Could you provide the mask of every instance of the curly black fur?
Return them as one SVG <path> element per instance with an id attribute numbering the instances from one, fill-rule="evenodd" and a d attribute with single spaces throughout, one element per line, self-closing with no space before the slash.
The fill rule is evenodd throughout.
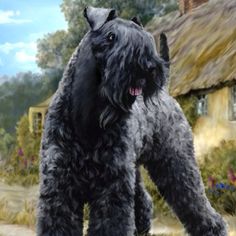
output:
<path id="1" fill-rule="evenodd" d="M 157 54 L 153 38 L 137 21 L 128 21 L 117 18 L 114 10 L 92 8 L 88 7 L 84 13 L 92 29 L 85 36 L 73 55 L 64 73 L 63 77 L 50 105 L 46 119 L 41 149 L 40 178 L 40 192 L 37 219 L 37 236 L 81 236 L 83 229 L 83 205 L 88 202 L 90 209 L 88 236 L 132 236 L 136 233 L 148 233 L 151 224 L 152 206 L 151 198 L 144 188 L 139 171 L 138 166 L 143 163 L 160 192 L 173 209 L 190 234 L 196 236 L 226 236 L 225 225 L 221 217 L 211 206 L 204 192 L 204 188 L 194 156 L 191 130 L 178 104 L 166 93 L 165 85 L 168 63 L 164 60 L 169 58 L 166 37 L 162 42 L 162 58 Z"/>

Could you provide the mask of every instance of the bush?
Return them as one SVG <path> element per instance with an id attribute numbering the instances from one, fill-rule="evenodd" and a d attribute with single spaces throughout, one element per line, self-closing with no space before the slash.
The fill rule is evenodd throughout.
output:
<path id="1" fill-rule="evenodd" d="M 11 158 L 9 158 L 5 165 L 1 167 L 0 171 L 0 175 L 3 180 L 9 184 L 20 184 L 25 186 L 29 186 L 38 183 L 38 177 L 39 173 L 38 169 L 39 161 L 39 152 L 41 136 L 29 132 L 29 126 L 28 115 L 23 115 L 17 125 L 16 131 L 17 135 L 17 142 L 13 152 L 11 154 Z"/>
<path id="2" fill-rule="evenodd" d="M 210 176 L 214 178 L 218 183 L 222 182 L 220 183 L 228 184 L 228 178 L 227 174 L 229 170 L 230 169 L 234 169 L 232 170 L 236 171 L 236 141 L 232 140 L 233 141 L 222 141 L 220 145 L 218 147 L 214 148 L 208 153 L 203 157 L 204 160 L 202 164 L 200 164 L 201 171 L 204 182 L 206 184 L 208 183 L 208 179 Z"/>
<path id="3" fill-rule="evenodd" d="M 1 159 L 5 161 L 9 156 L 15 143 L 14 137 L 10 134 L 6 132 L 3 128 L 0 128 L 0 162 L 1 160 Z"/>
<path id="4" fill-rule="evenodd" d="M 197 113 L 197 102 L 198 100 L 196 96 L 192 95 L 183 95 L 185 96 L 180 96 L 176 98 L 176 99 L 180 105 L 191 127 L 193 128 L 196 122 L 199 117 L 199 115 Z"/>
<path id="5" fill-rule="evenodd" d="M 219 147 L 212 149 L 209 153 L 205 155 L 204 160 L 200 165 L 201 172 L 205 186 L 207 186 L 206 192 L 209 199 L 214 208 L 216 208 L 220 213 L 234 215 L 236 214 L 236 181 L 232 179 L 229 175 L 229 171 L 236 172 L 236 141 L 222 141 Z"/>

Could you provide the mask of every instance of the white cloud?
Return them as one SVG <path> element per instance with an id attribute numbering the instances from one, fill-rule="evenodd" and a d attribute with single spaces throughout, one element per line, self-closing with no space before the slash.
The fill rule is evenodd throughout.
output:
<path id="1" fill-rule="evenodd" d="M 3 44 L 0 44 L 0 56 L 2 52 L 3 57 L 4 59 L 4 53 L 9 58 L 15 63 L 15 68 L 19 68 L 22 71 L 27 70 L 38 71 L 38 69 L 36 63 L 37 43 L 32 41 L 28 43 L 24 42 L 20 42 L 12 43 L 7 42 Z"/>
<path id="2" fill-rule="evenodd" d="M 7 42 L 3 44 L 0 44 L 0 52 L 2 52 L 6 54 L 8 54 L 12 51 L 22 49 L 28 50 L 36 52 L 37 48 L 37 46 L 36 42 L 32 42 L 28 43 L 23 42 L 11 43 Z"/>
<path id="3" fill-rule="evenodd" d="M 19 16 L 20 15 L 20 11 L 18 10 L 15 12 L 16 16 Z"/>
<path id="4" fill-rule="evenodd" d="M 20 19 L 16 17 L 19 17 L 21 13 L 19 12 L 21 11 L 6 11 L 0 10 L 0 24 L 7 24 L 11 23 L 14 24 L 19 24 L 28 23 L 32 21 L 28 19 Z"/>
<path id="5" fill-rule="evenodd" d="M 15 57 L 18 62 L 22 63 L 31 62 L 35 62 L 36 58 L 35 55 L 30 54 L 25 51 L 26 50 L 23 50 L 16 52 Z"/>

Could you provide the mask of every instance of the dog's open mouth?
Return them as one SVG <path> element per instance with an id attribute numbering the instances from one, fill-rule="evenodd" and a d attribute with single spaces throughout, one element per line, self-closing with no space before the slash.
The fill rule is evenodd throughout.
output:
<path id="1" fill-rule="evenodd" d="M 132 96 L 137 96 L 142 94 L 142 88 L 136 88 L 130 87 L 129 90 L 129 94 Z"/>

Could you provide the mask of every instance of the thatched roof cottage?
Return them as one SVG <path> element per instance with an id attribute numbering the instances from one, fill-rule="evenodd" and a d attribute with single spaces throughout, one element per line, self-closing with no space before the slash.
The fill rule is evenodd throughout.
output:
<path id="1" fill-rule="evenodd" d="M 236 0 L 179 0 L 180 10 L 160 18 L 155 18 L 146 26 L 147 30 L 152 32 L 158 45 L 159 34 L 164 31 L 167 35 L 170 47 L 171 61 L 171 66 L 169 86 L 170 94 L 180 100 L 185 99 L 191 101 L 188 105 L 196 118 L 193 125 L 194 141 L 197 156 L 208 151 L 211 147 L 216 146 L 223 140 L 236 139 L 236 26 Z M 38 132 L 43 122 L 43 118 L 49 103 L 49 99 L 43 103 L 44 107 L 40 116 L 42 104 L 35 107 L 31 107 L 29 114 L 31 131 Z"/>
<path id="2" fill-rule="evenodd" d="M 155 18 L 148 24 L 147 29 L 152 32 L 156 39 L 158 39 L 160 32 L 164 31 L 167 35 L 170 47 L 171 61 L 171 68 L 169 86 L 169 90 L 172 96 L 179 98 L 191 98 L 190 101 L 197 101 L 191 106 L 195 105 L 195 111 L 198 117 L 193 125 L 195 148 L 198 156 L 208 151 L 211 147 L 216 146 L 223 140 L 236 139 L 236 26 L 236 0 L 214 0 L 208 2 L 201 0 L 192 0 L 194 3 L 190 4 L 191 0 L 181 0 L 180 3 L 186 2 L 185 10 L 181 12 L 186 14 L 182 15 L 178 12 L 174 12 L 162 18 Z M 197 8 L 190 8 L 194 5 Z M 202 6 L 196 5 L 197 2 Z"/>

